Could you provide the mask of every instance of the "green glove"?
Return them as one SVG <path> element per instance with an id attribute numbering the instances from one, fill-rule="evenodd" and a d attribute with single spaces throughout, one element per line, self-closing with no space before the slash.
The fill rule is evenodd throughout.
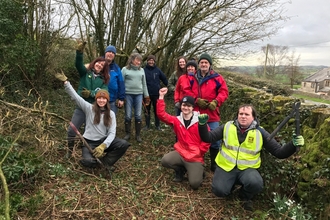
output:
<path id="1" fill-rule="evenodd" d="M 93 156 L 98 158 L 102 157 L 103 154 L 105 149 L 106 149 L 106 144 L 103 143 L 101 144 L 93 150 Z"/>
<path id="2" fill-rule="evenodd" d="M 292 143 L 293 141 L 293 145 L 297 147 L 298 146 L 303 146 L 304 144 L 304 140 L 303 136 L 299 135 L 300 136 L 295 136 L 294 134 L 293 138 Z"/>
<path id="3" fill-rule="evenodd" d="M 63 72 L 62 70 L 61 73 L 56 73 L 55 76 L 57 79 L 63 82 L 67 81 L 67 78 Z"/>
<path id="4" fill-rule="evenodd" d="M 208 108 L 213 111 L 217 108 L 217 106 L 218 102 L 215 100 L 213 100 L 213 101 L 209 103 Z"/>
<path id="5" fill-rule="evenodd" d="M 197 105 L 202 109 L 207 109 L 207 108 L 209 104 L 207 100 L 205 99 L 197 98 Z"/>
<path id="6" fill-rule="evenodd" d="M 200 114 L 198 117 L 200 126 L 201 125 L 205 125 L 207 122 L 209 118 L 210 117 L 206 114 Z"/>
<path id="7" fill-rule="evenodd" d="M 83 88 L 83 90 L 81 92 L 82 97 L 86 99 L 90 97 L 91 92 L 85 88 Z"/>
<path id="8" fill-rule="evenodd" d="M 79 51 L 81 53 L 85 52 L 84 51 L 85 46 L 87 42 L 82 42 L 84 43 L 79 43 L 77 47 L 77 51 Z"/>

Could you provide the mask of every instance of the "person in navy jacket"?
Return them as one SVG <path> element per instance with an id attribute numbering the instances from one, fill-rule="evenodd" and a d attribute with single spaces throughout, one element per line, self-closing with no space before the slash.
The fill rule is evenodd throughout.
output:
<path id="1" fill-rule="evenodd" d="M 147 59 L 147 64 L 145 68 L 144 68 L 146 79 L 147 86 L 152 106 L 153 106 L 155 122 L 155 126 L 157 130 L 161 130 L 160 125 L 160 121 L 157 116 L 156 110 L 156 106 L 157 100 L 159 97 L 159 91 L 161 87 L 160 82 L 161 82 L 166 86 L 168 86 L 168 81 L 165 75 L 156 65 L 156 59 L 154 55 L 149 55 Z M 143 129 L 146 130 L 150 129 L 150 115 L 151 105 L 145 106 L 144 110 L 146 122 L 146 127 Z"/>

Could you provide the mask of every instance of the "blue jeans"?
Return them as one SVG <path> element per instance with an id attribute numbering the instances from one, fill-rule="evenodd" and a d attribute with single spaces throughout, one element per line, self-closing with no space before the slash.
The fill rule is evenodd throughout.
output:
<path id="1" fill-rule="evenodd" d="M 125 111 L 125 122 L 131 122 L 132 116 L 132 112 L 134 108 L 134 114 L 135 122 L 141 122 L 142 104 L 143 95 L 141 94 L 136 95 L 132 94 L 126 94 Z"/>
<path id="2" fill-rule="evenodd" d="M 245 201 L 250 200 L 257 194 L 262 191 L 263 187 L 263 180 L 260 174 L 256 169 L 250 168 L 244 170 L 240 170 L 235 167 L 234 169 L 228 172 L 217 166 L 213 176 L 212 185 L 212 191 L 216 196 L 220 197 L 224 197 L 229 195 L 234 185 L 237 184 L 242 185 L 240 192 L 240 198 Z"/>
<path id="3" fill-rule="evenodd" d="M 219 122 L 209 122 L 207 123 L 210 128 L 210 130 L 214 130 L 215 128 L 219 127 Z M 212 143 L 211 143 L 210 147 L 215 149 L 219 149 L 220 147 L 221 140 L 220 142 L 220 140 Z"/>
<path id="4" fill-rule="evenodd" d="M 117 114 L 118 110 L 117 106 L 116 105 L 116 101 L 112 101 L 114 102 L 110 102 L 110 107 L 112 111 L 116 114 Z"/>

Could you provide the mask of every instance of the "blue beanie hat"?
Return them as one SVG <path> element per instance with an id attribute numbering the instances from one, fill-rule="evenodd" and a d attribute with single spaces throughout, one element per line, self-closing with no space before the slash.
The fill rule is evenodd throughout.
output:
<path id="1" fill-rule="evenodd" d="M 114 46 L 110 45 L 106 48 L 105 53 L 110 52 L 114 52 L 112 53 L 116 54 L 116 48 Z"/>

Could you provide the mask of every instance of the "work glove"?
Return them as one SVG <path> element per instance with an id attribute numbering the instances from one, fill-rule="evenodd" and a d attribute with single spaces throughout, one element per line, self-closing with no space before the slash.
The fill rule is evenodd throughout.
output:
<path id="1" fill-rule="evenodd" d="M 62 70 L 61 73 L 55 73 L 55 77 L 59 80 L 63 82 L 67 81 L 67 78 L 63 72 Z"/>
<path id="2" fill-rule="evenodd" d="M 101 144 L 93 150 L 93 156 L 98 158 L 102 157 L 103 154 L 105 149 L 106 149 L 106 145 L 107 144 L 103 143 Z"/>
<path id="3" fill-rule="evenodd" d="M 207 109 L 207 108 L 209 104 L 207 100 L 205 99 L 197 98 L 197 105 L 202 109 Z"/>
<path id="4" fill-rule="evenodd" d="M 150 105 L 150 97 L 148 96 L 144 98 L 145 105 L 148 106 Z"/>
<path id="5" fill-rule="evenodd" d="M 84 43 L 79 43 L 77 47 L 77 51 L 79 51 L 81 53 L 85 52 L 84 51 L 85 46 L 87 42 L 82 42 Z"/>
<path id="6" fill-rule="evenodd" d="M 217 108 L 217 106 L 218 102 L 215 100 L 213 100 L 213 101 L 209 103 L 208 108 L 213 111 Z"/>
<path id="7" fill-rule="evenodd" d="M 175 104 L 175 108 L 180 109 L 181 107 L 181 106 L 180 102 L 176 102 Z"/>
<path id="8" fill-rule="evenodd" d="M 297 135 L 299 136 L 294 135 L 292 141 L 294 146 L 299 147 L 303 146 L 304 144 L 304 139 L 302 135 Z"/>
<path id="9" fill-rule="evenodd" d="M 201 114 L 198 116 L 199 122 L 200 125 L 205 125 L 207 122 L 209 118 L 208 114 Z"/>
<path id="10" fill-rule="evenodd" d="M 81 92 L 82 97 L 86 99 L 90 97 L 91 93 L 91 91 L 85 88 L 83 88 L 83 90 Z"/>

